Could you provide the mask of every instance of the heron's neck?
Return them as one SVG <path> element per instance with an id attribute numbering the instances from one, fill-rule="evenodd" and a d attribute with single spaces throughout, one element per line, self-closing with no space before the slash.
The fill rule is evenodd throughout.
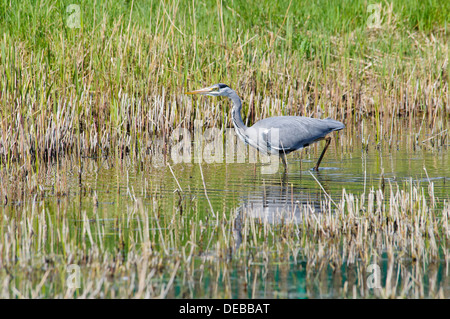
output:
<path id="1" fill-rule="evenodd" d="M 234 92 L 228 96 L 230 98 L 233 104 L 232 113 L 232 118 L 234 126 L 238 134 L 239 135 L 244 134 L 244 133 L 247 128 L 242 119 L 241 112 L 242 106 L 242 102 L 238 95 Z"/>

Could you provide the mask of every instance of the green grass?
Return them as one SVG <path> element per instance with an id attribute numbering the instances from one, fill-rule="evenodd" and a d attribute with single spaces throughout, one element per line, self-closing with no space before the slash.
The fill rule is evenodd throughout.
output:
<path id="1" fill-rule="evenodd" d="M 206 1 L 182 2 L 136 1 L 118 2 L 80 1 L 80 28 L 70 28 L 67 19 L 75 12 L 66 12 L 71 1 L 4 1 L 0 4 L 1 104 L 1 133 L 5 140 L 8 129 L 20 131 L 21 127 L 16 115 L 21 114 L 23 128 L 31 137 L 30 145 L 22 144 L 25 149 L 41 158 L 54 157 L 56 153 L 76 152 L 91 155 L 112 147 L 126 148 L 120 141 L 120 136 L 130 135 L 139 152 L 146 148 L 139 141 L 154 134 L 166 135 L 184 119 L 189 127 L 200 114 L 188 105 L 182 93 L 188 89 L 219 82 L 229 83 L 247 102 L 251 93 L 283 101 L 287 107 L 274 109 L 269 102 L 263 106 L 259 98 L 251 105 L 245 104 L 243 113 L 252 115 L 250 123 L 270 114 L 293 114 L 318 116 L 315 104 L 326 114 L 351 123 L 362 116 L 372 117 L 381 112 L 387 119 L 404 114 L 410 117 L 426 111 L 430 120 L 437 116 L 448 118 L 448 29 L 449 5 L 444 1 L 401 1 L 381 5 L 381 28 L 371 29 L 367 25 L 370 14 L 365 0 L 343 4 L 339 1 L 255 1 L 249 4 L 245 1 Z M 228 106 L 211 111 L 209 104 L 201 101 L 198 111 L 210 117 L 209 126 L 221 126 Z M 50 154 L 50 141 L 42 135 L 49 125 L 55 125 L 55 137 L 66 134 L 67 140 L 61 148 Z M 6 145 L 13 149 L 21 143 L 18 136 L 11 136 Z M 99 139 L 109 133 L 111 143 L 105 146 Z M 158 99 L 167 101 L 158 114 Z M 60 128 L 64 118 L 68 120 L 65 129 Z M 3 160 L 13 157 L 2 151 Z M 98 139 L 90 140 L 96 134 Z"/>

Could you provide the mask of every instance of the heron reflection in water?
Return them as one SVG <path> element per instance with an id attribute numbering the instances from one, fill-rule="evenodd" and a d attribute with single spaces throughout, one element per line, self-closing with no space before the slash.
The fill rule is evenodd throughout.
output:
<path id="1" fill-rule="evenodd" d="M 242 241 L 242 232 L 243 224 L 250 219 L 257 223 L 274 225 L 281 224 L 301 224 L 306 214 L 321 214 L 324 208 L 323 196 L 321 192 L 313 191 L 307 187 L 301 187 L 295 186 L 291 183 L 287 183 L 283 181 L 274 183 L 269 181 L 267 184 L 257 186 L 255 190 L 250 191 L 247 195 L 242 196 L 241 204 L 236 211 L 236 216 L 234 220 L 234 226 L 233 230 L 235 242 L 235 249 L 238 249 Z"/>

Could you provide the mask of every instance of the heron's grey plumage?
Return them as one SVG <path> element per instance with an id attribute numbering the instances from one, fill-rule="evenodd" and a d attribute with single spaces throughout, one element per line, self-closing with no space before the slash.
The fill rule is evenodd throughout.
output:
<path id="1" fill-rule="evenodd" d="M 198 93 L 213 96 L 226 96 L 232 101 L 233 105 L 231 113 L 234 127 L 237 134 L 241 140 L 263 152 L 281 155 L 284 162 L 284 156 L 294 151 L 308 146 L 313 143 L 327 138 L 327 143 L 315 168 L 317 169 L 329 143 L 329 138 L 325 137 L 332 132 L 341 130 L 345 128 L 344 124 L 331 118 L 319 119 L 297 116 L 279 116 L 263 119 L 257 122 L 252 127 L 247 127 L 243 121 L 241 116 L 242 102 L 236 92 L 224 84 L 220 83 L 197 91 L 189 92 L 193 94 Z"/>
<path id="2" fill-rule="evenodd" d="M 283 153 L 287 154 L 296 150 L 306 147 L 315 142 L 322 140 L 325 136 L 334 131 L 343 129 L 345 126 L 340 122 L 330 119 L 324 119 L 324 120 L 306 117 L 294 116 L 278 116 L 264 119 L 256 123 L 251 127 L 247 128 L 246 135 L 252 136 L 253 140 L 256 136 L 260 139 L 265 140 L 269 143 L 271 147 L 268 151 L 275 153 Z M 274 129 L 278 130 L 278 138 L 270 138 L 270 134 Z M 275 144 L 269 142 L 272 140 Z"/>

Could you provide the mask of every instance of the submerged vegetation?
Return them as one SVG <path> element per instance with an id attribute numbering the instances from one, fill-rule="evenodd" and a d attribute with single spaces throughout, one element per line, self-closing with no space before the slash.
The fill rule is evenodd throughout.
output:
<path id="1" fill-rule="evenodd" d="M 373 152 L 394 154 L 400 150 L 434 153 L 434 167 L 450 167 L 449 140 L 448 44 L 450 4 L 445 1 L 392 1 L 369 7 L 369 1 L 227 1 L 82 1 L 74 7 L 71 1 L 0 1 L 0 216 L 0 298 L 17 298 L 230 297 L 419 297 L 450 297 L 449 269 L 450 201 L 445 175 L 438 194 L 424 164 L 425 182 L 395 180 L 395 170 L 412 168 L 392 163 L 393 178 L 385 178 L 384 165 L 375 164 L 379 179 L 366 181 L 366 154 Z M 346 124 L 346 128 L 332 144 L 337 161 L 357 155 L 363 159 L 357 173 L 364 175 L 364 185 L 353 189 L 351 185 L 329 195 L 318 179 L 320 198 L 290 203 L 296 214 L 285 209 L 275 223 L 251 208 L 215 203 L 205 181 L 216 174 L 210 170 L 179 178 L 194 166 L 170 163 L 171 134 L 180 127 L 194 133 L 196 120 L 202 120 L 203 128 L 218 128 L 221 133 L 232 126 L 228 101 L 186 97 L 183 93 L 191 89 L 221 82 L 229 84 L 243 98 L 243 118 L 249 125 L 263 118 L 276 115 L 330 116 Z M 375 262 L 383 266 L 382 287 L 374 289 L 367 286 L 368 267 Z M 77 265 L 82 273 L 80 289 L 67 288 L 69 266 Z M 305 149 L 301 159 L 307 159 L 317 148 Z M 288 194 L 295 198 L 293 186 L 285 181 Z M 175 182 L 164 190 L 165 175 Z"/>
<path id="2" fill-rule="evenodd" d="M 92 205 L 86 210 L 76 208 L 89 206 L 83 201 L 64 199 L 57 203 L 48 200 L 27 202 L 13 209 L 4 209 L 0 223 L 2 231 L 0 250 L 2 298 L 80 297 L 84 298 L 175 297 L 193 298 L 312 297 L 326 296 L 345 297 L 414 297 L 449 298 L 448 270 L 450 230 L 449 226 L 450 206 L 448 199 L 440 203 L 434 195 L 433 182 L 426 187 L 408 181 L 401 190 L 398 185 L 390 185 L 383 189 L 371 189 L 367 195 L 355 196 L 343 190 L 340 200 L 324 199 L 317 202 L 293 202 L 290 209 L 276 211 L 284 217 L 275 222 L 266 217 L 254 216 L 251 207 L 216 213 L 215 217 L 203 213 L 191 192 L 183 192 L 183 200 L 171 207 L 164 207 L 158 193 L 144 190 L 139 194 L 128 188 L 128 196 L 135 199 L 123 205 L 118 195 L 110 207 Z M 68 270 L 72 264 L 81 268 L 80 289 L 67 288 Z M 380 287 L 371 287 L 367 277 L 373 272 L 368 268 L 373 263 L 386 270 L 380 279 Z M 328 278 L 330 270 L 334 279 Z"/>

